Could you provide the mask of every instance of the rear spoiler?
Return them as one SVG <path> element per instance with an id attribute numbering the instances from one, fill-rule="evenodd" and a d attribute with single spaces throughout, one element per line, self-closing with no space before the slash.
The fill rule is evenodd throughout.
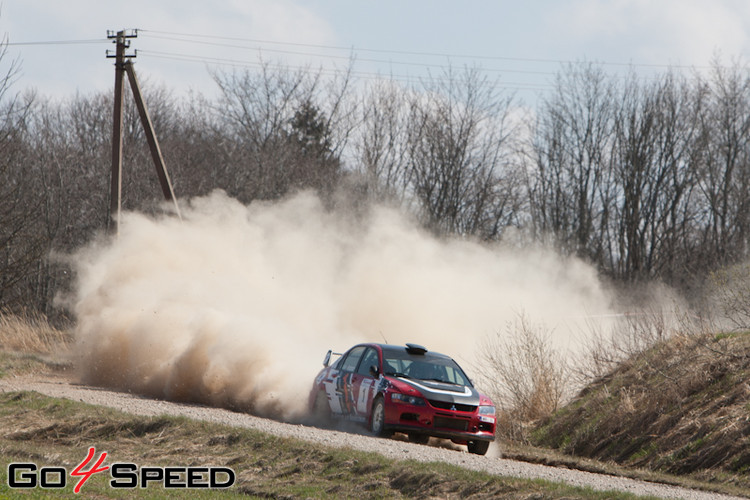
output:
<path id="1" fill-rule="evenodd" d="M 332 355 L 340 356 L 344 353 L 338 353 L 333 351 L 329 349 L 326 354 L 323 362 L 323 366 L 326 367 L 329 365 Z"/>

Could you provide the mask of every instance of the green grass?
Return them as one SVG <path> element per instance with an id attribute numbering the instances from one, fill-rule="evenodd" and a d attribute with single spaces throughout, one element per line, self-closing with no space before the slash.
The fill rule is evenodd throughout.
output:
<path id="1" fill-rule="evenodd" d="M 725 332 L 719 333 L 714 336 L 714 340 L 718 341 L 726 339 L 732 339 L 746 336 L 750 336 L 750 331 L 736 331 L 734 332 Z"/>

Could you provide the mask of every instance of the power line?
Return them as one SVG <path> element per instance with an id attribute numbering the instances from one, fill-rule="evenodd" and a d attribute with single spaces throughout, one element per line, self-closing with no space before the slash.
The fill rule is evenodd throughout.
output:
<path id="1" fill-rule="evenodd" d="M 405 55 L 423 57 L 438 57 L 446 59 L 470 59 L 490 61 L 498 61 L 531 63 L 562 64 L 574 64 L 580 62 L 575 60 L 502 56 L 490 56 L 484 55 L 396 50 L 366 48 L 292 42 L 286 42 L 258 39 L 220 36 L 201 34 L 146 30 L 139 30 L 152 38 L 157 38 L 209 45 L 215 45 L 239 48 L 248 48 L 248 47 L 212 42 L 200 41 L 207 39 L 288 46 L 345 51 L 352 53 L 362 52 Z M 666 69 L 702 69 L 709 68 L 709 66 L 644 63 L 632 63 L 604 61 L 591 61 L 605 66 L 661 68 Z M 157 35 L 149 35 L 153 32 Z"/>
<path id="2" fill-rule="evenodd" d="M 389 67 L 414 68 L 417 72 L 444 69 L 451 60 L 497 61 L 533 64 L 574 64 L 571 60 L 479 55 L 347 47 L 330 45 L 275 41 L 269 40 L 151 30 L 137 30 L 143 37 L 176 42 L 256 51 L 260 54 L 267 53 L 314 58 L 332 61 L 340 60 L 361 63 L 367 63 Z M 544 81 L 512 82 L 499 81 L 488 85 L 498 88 L 518 90 L 541 91 L 555 88 L 550 81 L 558 71 L 484 67 L 480 65 L 477 69 L 485 74 L 504 75 L 528 75 L 536 77 L 546 77 Z M 248 67 L 261 67 L 261 63 L 244 60 L 159 51 L 138 50 L 151 57 L 187 62 L 196 62 L 219 66 Z M 54 40 L 6 42 L 1 45 L 14 46 L 32 46 L 75 45 L 109 43 L 107 38 Z M 420 81 L 421 76 L 378 72 L 354 71 L 352 67 L 347 72 L 359 78 L 375 80 L 388 79 L 412 83 Z M 356 57 L 356 53 L 389 54 L 427 58 L 442 58 L 443 62 L 430 62 Z M 686 68 L 697 69 L 701 66 L 622 63 L 589 61 L 594 64 L 635 68 L 640 67 L 681 69 Z M 342 74 L 342 70 L 319 68 L 322 74 Z M 285 65 L 286 68 L 303 70 L 310 66 Z M 431 75 L 430 80 L 446 80 L 451 78 Z M 321 53 L 321 51 L 344 51 L 348 54 Z M 296 48 L 305 50 L 292 50 Z"/>
<path id="3" fill-rule="evenodd" d="M 255 68 L 264 66 L 262 62 L 255 62 L 244 60 L 199 56 L 185 54 L 145 50 L 138 50 L 138 55 L 156 58 L 213 65 L 240 67 L 250 67 Z M 388 74 L 360 71 L 349 71 L 325 68 L 319 68 L 320 74 L 341 75 L 348 73 L 359 78 L 373 80 L 380 80 L 385 79 L 414 83 L 419 81 L 421 77 L 398 74 Z M 499 82 L 491 85 L 498 88 L 521 90 L 547 90 L 553 88 L 552 85 L 541 83 Z M 310 68 L 305 66 L 287 65 L 279 64 L 272 67 L 279 69 L 305 70 Z M 446 78 L 432 76 L 430 80 L 446 80 Z"/>
<path id="4" fill-rule="evenodd" d="M 259 39 L 149 30 L 140 30 L 144 37 L 175 42 L 249 51 L 257 51 L 259 55 L 266 53 L 313 58 L 331 61 L 341 60 L 369 64 L 387 68 L 413 68 L 419 73 L 423 70 L 441 70 L 451 66 L 451 60 L 460 59 L 467 61 L 482 62 L 490 61 L 531 65 L 546 64 L 564 65 L 577 63 L 569 60 L 475 55 L 347 47 L 332 45 L 286 42 Z M 543 91 L 555 88 L 553 80 L 559 73 L 559 68 L 544 70 L 544 68 L 534 69 L 499 67 L 489 67 L 480 64 L 476 69 L 486 75 L 500 78 L 506 75 L 525 75 L 536 81 L 488 83 L 488 85 L 497 88 L 530 91 Z M 634 69 L 641 68 L 699 69 L 696 66 L 600 62 L 588 61 L 592 64 Z M 366 73 L 350 70 L 350 74 L 369 79 L 382 79 L 387 77 L 395 81 L 416 82 L 420 81 L 420 76 L 376 73 Z M 258 65 L 235 59 L 201 58 L 197 60 L 208 64 L 257 67 Z M 418 61 L 410 60 L 363 58 L 356 55 L 362 52 L 377 54 L 396 54 L 402 56 L 418 56 L 423 59 Z M 186 61 L 195 61 L 197 56 L 161 52 L 160 57 Z M 445 80 L 445 78 L 428 75 L 430 80 Z M 651 79 L 655 76 L 642 74 L 640 78 Z M 433 61 L 438 57 L 445 61 Z M 424 58 L 433 58 L 432 62 L 428 59 L 425 63 Z M 333 51 L 333 54 L 320 52 Z"/>
<path id="5" fill-rule="evenodd" d="M 7 42 L 0 44 L 0 45 L 15 46 L 51 45 L 67 45 L 86 44 L 105 43 L 110 42 L 105 38 L 100 38 L 96 39 L 90 39 L 68 40 L 60 40 L 38 41 L 12 42 Z"/>
<path id="6" fill-rule="evenodd" d="M 434 69 L 438 70 L 446 67 L 445 62 L 421 62 L 387 59 L 363 58 L 355 55 L 357 51 L 352 48 L 327 45 L 286 42 L 277 42 L 257 39 L 159 31 L 141 29 L 139 32 L 144 38 L 148 38 L 208 46 L 235 49 L 246 51 L 254 50 L 261 54 L 266 53 L 316 58 L 332 61 L 338 60 L 360 63 L 367 63 L 389 67 L 403 67 L 429 70 Z M 235 67 L 259 67 L 260 64 L 243 60 L 186 54 L 171 52 L 139 50 L 143 54 L 148 54 L 154 57 L 190 62 L 199 62 L 216 65 L 229 65 Z M 518 90 L 547 90 L 553 87 L 547 83 L 525 82 L 499 82 L 489 85 L 499 88 Z M 350 74 L 366 79 L 380 79 L 387 78 L 398 81 L 413 82 L 419 81 L 420 77 L 407 75 L 375 73 L 349 70 Z M 498 75 L 509 74 L 542 76 L 551 78 L 555 73 L 551 71 L 543 71 L 503 68 L 489 68 L 483 67 L 481 71 Z M 372 49 L 365 49 L 361 52 L 425 56 L 427 54 L 405 51 L 384 51 Z M 262 44 L 284 47 L 301 48 L 306 50 L 292 50 L 285 48 L 270 48 Z M 331 53 L 320 53 L 321 49 L 325 51 L 347 51 L 346 55 Z M 340 74 L 340 71 L 321 70 L 323 74 Z M 432 80 L 445 78 L 430 76 Z M 445 56 L 433 52 L 432 56 Z M 312 52 L 307 49 L 317 50 Z"/>
<path id="7" fill-rule="evenodd" d="M 313 53 L 258 47 L 251 47 L 223 44 L 218 44 L 210 43 L 210 45 L 215 45 L 233 48 L 240 48 L 250 50 L 258 50 L 261 52 L 266 52 L 290 55 L 297 55 L 311 57 L 318 57 L 326 59 L 349 60 L 355 59 L 358 62 L 363 62 L 390 65 L 429 68 L 440 68 L 445 66 L 444 64 L 434 63 L 420 63 L 401 61 L 364 58 L 355 58 L 352 56 L 345 56 Z M 526 70 L 483 68 L 484 71 L 491 72 L 522 74 L 544 75 L 551 76 L 556 73 L 549 71 L 540 71 Z M 163 38 L 175 41 L 184 41 L 193 42 L 189 40 L 183 40 L 172 38 Z M 205 42 L 195 42 L 205 44 Z"/>

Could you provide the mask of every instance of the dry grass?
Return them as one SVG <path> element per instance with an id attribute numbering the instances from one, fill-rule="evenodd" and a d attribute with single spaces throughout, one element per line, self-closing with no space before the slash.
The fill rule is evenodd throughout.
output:
<path id="1" fill-rule="evenodd" d="M 558 409 L 566 397 L 566 390 L 569 386 L 569 368 L 563 356 L 552 347 L 549 333 L 544 326 L 531 324 L 525 316 L 520 315 L 514 323 L 508 325 L 504 334 L 499 333 L 486 339 L 480 351 L 479 362 L 476 369 L 482 380 L 482 385 L 497 404 L 498 422 L 497 432 L 499 436 L 519 441 L 525 441 L 526 430 L 529 422 L 548 416 Z"/>
<path id="2" fill-rule="evenodd" d="M 22 316 L 0 313 L 0 377 L 27 375 L 37 375 L 41 373 L 60 375 L 71 373 L 73 368 L 69 349 L 73 340 L 71 334 L 53 327 L 47 321 L 45 317 L 38 315 L 28 315 Z"/>
<path id="3" fill-rule="evenodd" d="M 581 469 L 581 460 L 595 460 L 597 464 L 611 464 L 612 468 L 650 474 L 675 476 L 748 494 L 750 486 L 750 332 L 710 333 L 718 331 L 716 324 L 682 310 L 673 304 L 660 309 L 655 303 L 652 310 L 624 317 L 613 330 L 587 336 L 591 341 L 587 350 L 569 364 L 556 354 L 547 341 L 550 335 L 540 325 L 531 325 L 522 318 L 503 338 L 499 336 L 484 346 L 484 382 L 499 402 L 498 419 L 498 438 L 504 441 L 506 450 L 516 449 L 514 457 L 542 463 L 561 463 Z M 564 393 L 570 386 L 583 388 L 578 395 Z M 554 455 L 536 457 L 543 448 L 554 451 Z"/>
<path id="4" fill-rule="evenodd" d="M 587 387 L 570 404 L 538 426 L 533 435 L 535 444 L 555 448 L 569 454 L 614 462 L 621 465 L 689 476 L 701 480 L 749 488 L 750 446 L 750 333 L 735 333 L 723 335 L 696 334 L 690 335 L 673 335 L 648 349 L 631 356 L 616 368 Z"/>
<path id="5" fill-rule="evenodd" d="M 71 334 L 51 326 L 43 315 L 36 313 L 29 313 L 22 316 L 0 312 L 0 343 L 5 351 L 13 351 L 21 353 L 50 354 L 62 348 L 67 348 L 72 340 Z"/>

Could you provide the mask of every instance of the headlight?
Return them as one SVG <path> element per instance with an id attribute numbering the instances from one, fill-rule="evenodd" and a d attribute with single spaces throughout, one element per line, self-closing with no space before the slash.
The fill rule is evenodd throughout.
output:
<path id="1" fill-rule="evenodd" d="M 419 397 L 406 395 L 401 393 L 392 393 L 391 396 L 392 401 L 404 403 L 419 406 L 425 406 L 425 400 Z"/>
<path id="2" fill-rule="evenodd" d="M 481 415 L 495 415 L 496 411 L 494 406 L 479 406 L 479 412 L 477 412 Z"/>

